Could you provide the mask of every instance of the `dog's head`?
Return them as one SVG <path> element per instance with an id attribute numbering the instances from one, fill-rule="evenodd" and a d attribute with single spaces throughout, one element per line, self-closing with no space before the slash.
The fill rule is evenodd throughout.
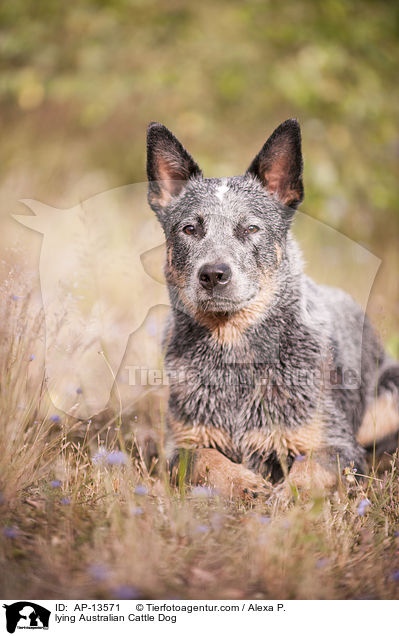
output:
<path id="1" fill-rule="evenodd" d="M 278 288 L 278 273 L 285 259 L 286 237 L 294 211 L 303 198 L 301 139 L 299 124 L 292 118 L 280 125 L 268 139 L 243 176 L 220 179 L 205 179 L 198 165 L 181 144 L 167 128 L 157 123 L 150 124 L 148 131 L 148 147 L 147 169 L 149 184 L 149 202 L 162 224 L 167 239 L 167 260 L 165 272 L 173 296 L 192 316 L 230 316 L 249 309 L 267 307 Z"/>

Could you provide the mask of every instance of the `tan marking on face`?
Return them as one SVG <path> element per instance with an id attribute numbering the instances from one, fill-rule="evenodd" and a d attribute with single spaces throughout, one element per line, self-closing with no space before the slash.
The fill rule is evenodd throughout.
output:
<path id="1" fill-rule="evenodd" d="M 171 244 L 167 244 L 167 257 L 165 265 L 165 277 L 168 283 L 176 286 L 180 288 L 184 287 L 185 281 L 184 274 L 180 272 L 174 267 L 173 262 L 173 249 Z"/>
<path id="2" fill-rule="evenodd" d="M 194 316 L 196 315 L 196 307 L 194 303 L 188 299 L 188 298 L 185 292 L 184 286 L 180 286 L 178 290 L 178 293 L 181 301 L 184 306 L 187 310 L 188 314 Z"/>
<path id="3" fill-rule="evenodd" d="M 170 424 L 176 446 L 183 448 L 217 448 L 226 453 L 232 455 L 234 454 L 233 442 L 230 436 L 223 430 L 212 426 L 196 425 L 198 426 L 189 426 L 170 418 Z"/>
<path id="4" fill-rule="evenodd" d="M 241 339 L 244 333 L 250 326 L 258 321 L 264 314 L 275 292 L 275 283 L 271 276 L 265 275 L 262 282 L 262 286 L 256 297 L 245 307 L 237 312 L 227 314 L 216 314 L 196 312 L 196 317 L 198 321 L 209 329 L 213 337 L 220 344 L 233 346 Z"/>
<path id="5" fill-rule="evenodd" d="M 289 429 L 282 427 L 275 427 L 269 431 L 251 430 L 246 432 L 241 441 L 241 447 L 246 458 L 249 459 L 255 453 L 261 453 L 267 455 L 274 451 L 280 459 L 285 457 L 290 453 L 297 455 L 306 455 L 322 448 L 325 444 L 321 421 L 316 420 L 308 424 L 293 429 Z"/>
<path id="6" fill-rule="evenodd" d="M 366 412 L 363 418 L 362 423 L 357 433 L 357 440 L 361 445 L 366 446 L 372 445 L 374 441 L 378 441 L 389 435 L 399 432 L 399 412 L 397 404 L 398 398 L 393 393 L 385 392 L 373 402 Z"/>

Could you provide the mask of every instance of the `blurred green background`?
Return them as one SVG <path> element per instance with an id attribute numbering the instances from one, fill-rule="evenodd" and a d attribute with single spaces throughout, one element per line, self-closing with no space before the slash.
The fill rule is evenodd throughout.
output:
<path id="1" fill-rule="evenodd" d="M 287 117 L 297 116 L 303 128 L 306 196 L 302 209 L 362 244 L 383 260 L 369 309 L 385 337 L 395 349 L 399 308 L 398 273 L 399 199 L 397 184 L 399 161 L 398 113 L 399 107 L 399 6 L 398 2 L 327 0 L 320 2 L 305 0 L 239 2 L 234 0 L 192 2 L 149 0 L 82 0 L 78 3 L 59 3 L 52 0 L 15 0 L 0 5 L 0 109 L 1 213 L 17 212 L 19 198 L 32 197 L 63 208 L 108 188 L 145 180 L 145 129 L 150 120 L 159 120 L 172 129 L 197 159 L 207 177 L 241 173 L 272 130 Z"/>

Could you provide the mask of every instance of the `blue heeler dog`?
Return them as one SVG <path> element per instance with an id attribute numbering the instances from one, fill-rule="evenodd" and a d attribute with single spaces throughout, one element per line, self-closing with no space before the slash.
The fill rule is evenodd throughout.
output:
<path id="1" fill-rule="evenodd" d="M 303 199 L 301 136 L 299 123 L 293 118 L 280 125 L 268 139 L 243 176 L 222 179 L 204 178 L 198 165 L 171 132 L 161 124 L 151 123 L 148 130 L 148 158 L 149 202 L 165 231 L 167 250 L 165 273 L 169 288 L 172 310 L 165 334 L 165 364 L 170 377 L 170 393 L 168 419 L 171 463 L 188 448 L 191 483 L 206 483 L 225 494 L 248 496 L 266 484 L 285 478 L 286 488 L 334 488 L 339 474 L 350 469 L 365 472 L 365 447 L 399 429 L 399 365 L 387 356 L 361 308 L 344 291 L 316 284 L 303 273 L 300 251 L 289 229 L 296 209 Z"/>

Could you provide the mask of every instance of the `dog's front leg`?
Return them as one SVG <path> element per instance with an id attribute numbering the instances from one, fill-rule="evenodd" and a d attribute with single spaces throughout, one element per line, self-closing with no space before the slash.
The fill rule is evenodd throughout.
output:
<path id="1" fill-rule="evenodd" d="M 265 495 L 271 493 L 271 485 L 259 475 L 246 468 L 243 464 L 233 462 L 216 449 L 208 448 L 199 448 L 201 449 L 183 450 L 180 454 L 179 464 L 175 464 L 173 482 L 184 474 L 185 480 L 194 486 L 207 486 L 213 489 L 216 493 L 228 498 L 241 498 L 245 500 L 250 500 L 260 495 Z M 184 463 L 184 469 L 181 471 L 182 459 Z"/>
<path id="2" fill-rule="evenodd" d="M 308 493 L 317 495 L 326 494 L 336 488 L 341 481 L 344 471 L 350 469 L 363 473 L 366 468 L 364 461 L 364 450 L 353 440 L 348 437 L 346 446 L 344 439 L 342 448 L 327 447 L 322 448 L 300 457 L 296 458 L 286 479 L 284 485 L 285 492 L 292 495 L 300 491 L 304 491 Z"/>

